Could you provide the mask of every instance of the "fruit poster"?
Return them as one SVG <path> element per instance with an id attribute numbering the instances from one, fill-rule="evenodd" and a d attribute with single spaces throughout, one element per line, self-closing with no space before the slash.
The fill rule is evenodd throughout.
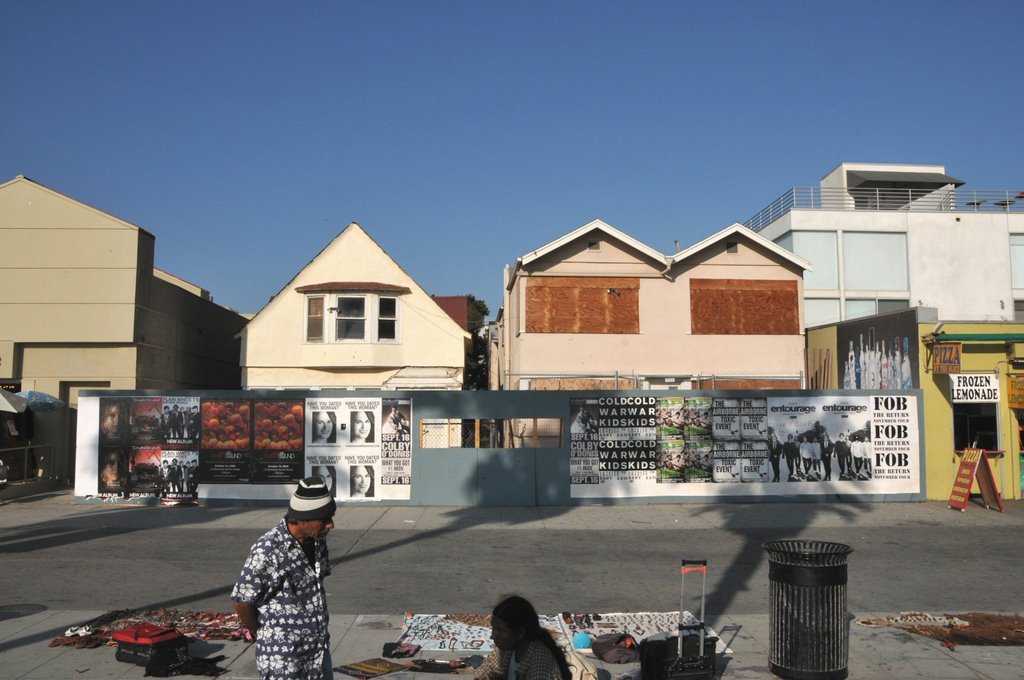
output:
<path id="1" fill-rule="evenodd" d="M 252 436 L 252 406 L 249 400 L 213 400 L 203 399 L 201 405 L 201 425 L 199 467 L 200 482 L 224 484 L 229 483 L 256 483 L 257 476 L 251 448 Z"/>
<path id="2" fill-rule="evenodd" d="M 304 446 L 304 400 L 256 400 L 253 404 L 253 458 L 252 462 L 253 476 L 250 483 L 287 483 L 303 478 Z"/>

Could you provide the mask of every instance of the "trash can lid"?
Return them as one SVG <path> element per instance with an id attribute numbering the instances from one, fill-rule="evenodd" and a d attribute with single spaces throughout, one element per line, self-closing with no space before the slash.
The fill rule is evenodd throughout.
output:
<path id="1" fill-rule="evenodd" d="M 847 556 L 854 551 L 850 545 L 832 542 L 813 540 L 780 540 L 763 543 L 763 546 L 769 556 L 770 561 L 782 564 L 812 566 L 832 566 L 845 564 Z"/>

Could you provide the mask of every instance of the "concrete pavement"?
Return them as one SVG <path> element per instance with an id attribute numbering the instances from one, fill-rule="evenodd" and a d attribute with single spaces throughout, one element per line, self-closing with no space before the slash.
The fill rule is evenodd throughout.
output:
<path id="1" fill-rule="evenodd" d="M 757 512 L 741 514 L 728 506 L 586 506 L 570 508 L 442 508 L 351 506 L 341 507 L 335 523 L 360 538 L 341 549 L 350 555 L 377 533 L 386 538 L 411 526 L 426 534 L 443 530 L 447 536 L 468 532 L 490 537 L 517 530 L 523 538 L 556 530 L 603 537 L 607 530 L 664 531 L 683 523 L 696 523 L 707 529 L 748 524 L 790 531 L 796 526 L 824 537 L 853 521 L 867 535 L 897 525 L 953 526 L 970 533 L 985 531 L 1005 532 L 1018 543 L 1024 527 L 1024 508 L 1019 504 L 1008 505 L 1004 515 L 974 505 L 965 513 L 952 513 L 939 503 L 870 504 L 857 507 L 855 513 L 817 512 L 806 503 L 762 505 Z M 144 670 L 115 660 L 113 648 L 83 649 L 47 646 L 52 638 L 103 613 L 107 609 L 62 608 L 59 602 L 47 602 L 46 592 L 27 592 L 17 587 L 18 575 L 3 567 L 0 582 L 0 679 L 141 678 Z M 851 623 L 849 669 L 850 678 L 925 678 L 935 680 L 1024 678 L 1024 650 L 1020 647 L 959 647 L 950 651 L 934 641 L 889 627 L 871 628 Z M 139 509 L 79 505 L 65 492 L 14 500 L 0 509 L 0 564 L 12 564 L 10 556 L 37 553 L 29 536 L 51 525 L 66 528 L 73 522 L 131 523 L 142 519 L 151 527 L 154 516 L 144 516 Z M 740 605 L 718 611 L 709 608 L 708 621 L 731 651 L 719 656 L 718 669 L 724 679 L 768 678 L 768 611 Z M 383 644 L 396 641 L 402 633 L 403 614 L 391 604 L 360 614 L 332 602 L 331 627 L 334 665 L 380 656 Z M 225 513 L 209 512 L 201 522 L 180 523 L 177 528 L 207 532 L 243 528 L 257 534 L 280 518 L 280 508 L 244 508 Z M 192 642 L 191 653 L 196 656 L 224 656 L 227 680 L 256 678 L 254 649 L 244 642 Z M 639 678 L 638 666 L 597 663 L 600 680 Z M 851 615 L 857 620 L 895 615 L 904 609 L 897 604 L 882 611 L 857 610 L 851 601 Z M 66 577 L 88 590 L 87 565 L 70 563 L 65 566 Z M 421 652 L 419 658 L 454 658 L 471 652 Z M 388 676 L 393 680 L 428 680 L 423 673 L 402 672 Z M 453 604 L 449 609 L 416 613 L 466 613 L 466 607 Z M 1007 600 L 1003 612 L 1015 612 L 1019 601 Z M 232 569 L 236 569 L 242 555 L 232 555 Z M 179 522 L 182 515 L 158 515 Z M 908 594 L 918 586 L 908 578 Z M 558 613 L 538 604 L 542 613 Z M 935 608 L 932 613 L 952 613 Z"/>

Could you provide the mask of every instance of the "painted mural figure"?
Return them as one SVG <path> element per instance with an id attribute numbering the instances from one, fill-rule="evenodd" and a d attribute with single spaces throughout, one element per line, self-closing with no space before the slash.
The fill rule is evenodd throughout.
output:
<path id="1" fill-rule="evenodd" d="M 860 341 L 855 364 L 855 375 L 856 379 L 855 384 L 855 389 L 861 389 L 863 384 L 863 366 L 862 364 L 864 356 L 864 347 L 863 334 L 860 334 Z"/>
<path id="2" fill-rule="evenodd" d="M 901 367 L 901 389 L 912 389 L 912 373 L 909 352 L 909 338 L 905 337 L 903 339 L 903 355 Z"/>
<path id="3" fill-rule="evenodd" d="M 856 357 L 855 359 L 853 340 L 849 341 L 849 350 L 845 368 L 843 385 L 844 389 L 852 389 L 855 387 L 857 379 L 855 374 L 856 368 L 855 370 Z"/>
<path id="4" fill-rule="evenodd" d="M 886 390 L 890 388 L 890 359 L 887 353 L 884 339 L 881 343 L 879 374 L 880 374 L 879 385 L 881 389 Z"/>

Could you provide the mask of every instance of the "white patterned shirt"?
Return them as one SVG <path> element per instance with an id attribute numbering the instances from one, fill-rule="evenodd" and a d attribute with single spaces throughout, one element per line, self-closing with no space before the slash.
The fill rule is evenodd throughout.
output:
<path id="1" fill-rule="evenodd" d="M 328 612 L 323 579 L 331 573 L 326 542 L 322 539 L 315 542 L 314 567 L 310 564 L 300 544 L 290 533 L 283 518 L 276 526 L 265 534 L 253 545 L 232 592 L 232 600 L 254 606 L 259 610 L 256 649 L 257 667 L 261 680 L 319 680 L 323 677 L 325 652 L 329 651 Z"/>

